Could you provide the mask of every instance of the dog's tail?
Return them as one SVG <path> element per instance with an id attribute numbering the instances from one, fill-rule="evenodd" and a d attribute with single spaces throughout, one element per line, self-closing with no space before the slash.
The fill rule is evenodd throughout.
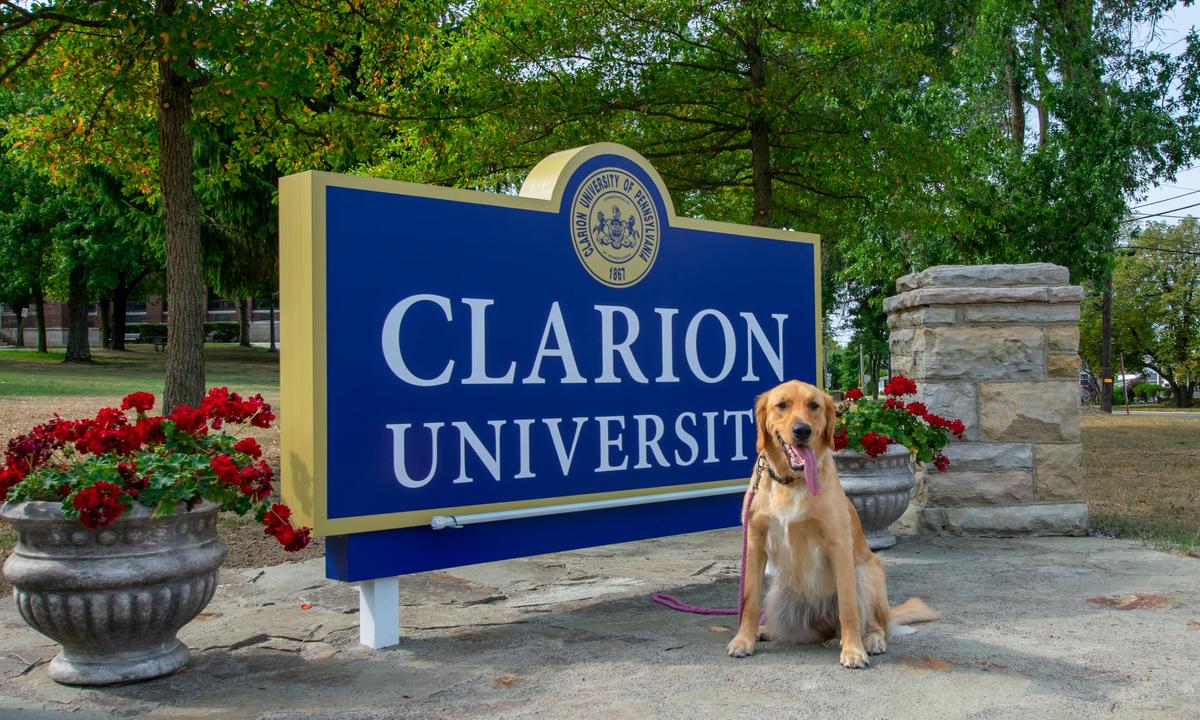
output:
<path id="1" fill-rule="evenodd" d="M 913 623 L 930 622 L 942 619 L 942 615 L 928 606 L 925 602 L 918 597 L 912 597 L 896 607 L 890 609 L 890 622 L 895 625 L 905 625 Z"/>

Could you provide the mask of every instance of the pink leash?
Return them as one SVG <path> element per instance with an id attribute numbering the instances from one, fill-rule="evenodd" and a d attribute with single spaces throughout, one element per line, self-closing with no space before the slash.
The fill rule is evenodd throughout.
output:
<path id="1" fill-rule="evenodd" d="M 749 492 L 743 513 L 743 521 L 741 569 L 739 577 L 738 609 L 707 608 L 691 605 L 684 602 L 676 596 L 665 593 L 655 593 L 650 596 L 651 600 L 671 609 L 683 612 L 705 615 L 738 615 L 740 624 L 744 601 L 744 590 L 748 541 L 748 532 L 746 516 L 753 501 L 760 472 L 756 471 L 753 486 Z M 765 609 L 760 614 L 760 625 L 765 617 Z"/>
<path id="2" fill-rule="evenodd" d="M 741 571 L 739 577 L 738 609 L 707 608 L 691 605 L 682 601 L 676 596 L 661 592 L 652 594 L 649 599 L 670 609 L 694 614 L 709 615 L 737 615 L 740 621 L 744 604 L 744 591 L 748 544 L 748 514 L 757 490 L 759 479 L 765 466 L 765 456 L 760 454 L 756 467 L 751 488 L 743 510 L 742 525 L 743 529 L 742 542 Z M 816 459 L 811 449 L 805 446 L 805 479 L 811 494 L 819 494 L 820 490 L 816 475 Z M 765 620 L 765 607 L 760 612 L 760 624 Z"/>

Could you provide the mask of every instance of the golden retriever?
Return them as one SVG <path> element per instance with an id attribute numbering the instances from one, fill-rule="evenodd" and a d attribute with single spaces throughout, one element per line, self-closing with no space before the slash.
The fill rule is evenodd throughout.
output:
<path id="1" fill-rule="evenodd" d="M 841 487 L 832 454 L 836 410 L 831 397 L 810 384 L 790 380 L 758 396 L 755 407 L 758 456 L 754 479 L 743 503 L 743 523 L 746 529 L 746 554 L 741 615 L 738 632 L 728 645 L 728 653 L 735 658 L 753 654 L 757 640 L 827 641 L 840 640 L 840 663 L 847 668 L 862 668 L 870 664 L 869 655 L 885 653 L 893 625 L 936 620 L 942 616 L 915 596 L 894 609 L 888 606 L 884 567 L 866 543 L 856 511 Z M 766 627 L 759 628 L 760 606 L 765 567 L 768 557 L 775 571 L 766 599 Z M 807 464 L 816 464 L 816 473 L 804 473 Z"/>

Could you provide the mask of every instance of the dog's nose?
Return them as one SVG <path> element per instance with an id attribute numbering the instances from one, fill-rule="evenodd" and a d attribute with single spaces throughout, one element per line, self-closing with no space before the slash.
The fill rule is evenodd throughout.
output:
<path id="1" fill-rule="evenodd" d="M 812 428 L 809 424 L 801 422 L 795 422 L 792 426 L 793 437 L 798 441 L 806 441 L 812 436 Z"/>

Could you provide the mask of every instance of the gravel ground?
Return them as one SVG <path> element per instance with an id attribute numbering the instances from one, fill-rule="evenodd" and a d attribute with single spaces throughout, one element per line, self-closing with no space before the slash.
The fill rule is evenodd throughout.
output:
<path id="1" fill-rule="evenodd" d="M 700 606 L 729 606 L 736 596 L 740 535 L 733 528 L 406 576 L 400 580 L 401 645 L 375 652 L 358 644 L 356 588 L 324 579 L 320 560 L 241 570 L 224 568 L 214 602 L 179 634 L 194 654 L 187 669 L 168 678 L 112 688 L 70 688 L 50 681 L 43 666 L 57 648 L 21 623 L 10 598 L 0 599 L 0 718 L 19 720 L 65 717 L 337 719 L 450 718 L 782 718 L 1040 720 L 1111 718 L 1136 720 L 1200 718 L 1200 676 L 1194 671 L 1200 628 L 1200 561 L 1151 550 L 1128 541 L 1093 538 L 970 539 L 958 538 L 907 539 L 883 554 L 892 603 L 919 594 L 945 616 L 898 639 L 864 671 L 840 668 L 836 648 L 764 642 L 752 657 L 734 660 L 725 653 L 733 618 L 680 614 L 649 602 L 649 593 L 666 590 Z"/>

